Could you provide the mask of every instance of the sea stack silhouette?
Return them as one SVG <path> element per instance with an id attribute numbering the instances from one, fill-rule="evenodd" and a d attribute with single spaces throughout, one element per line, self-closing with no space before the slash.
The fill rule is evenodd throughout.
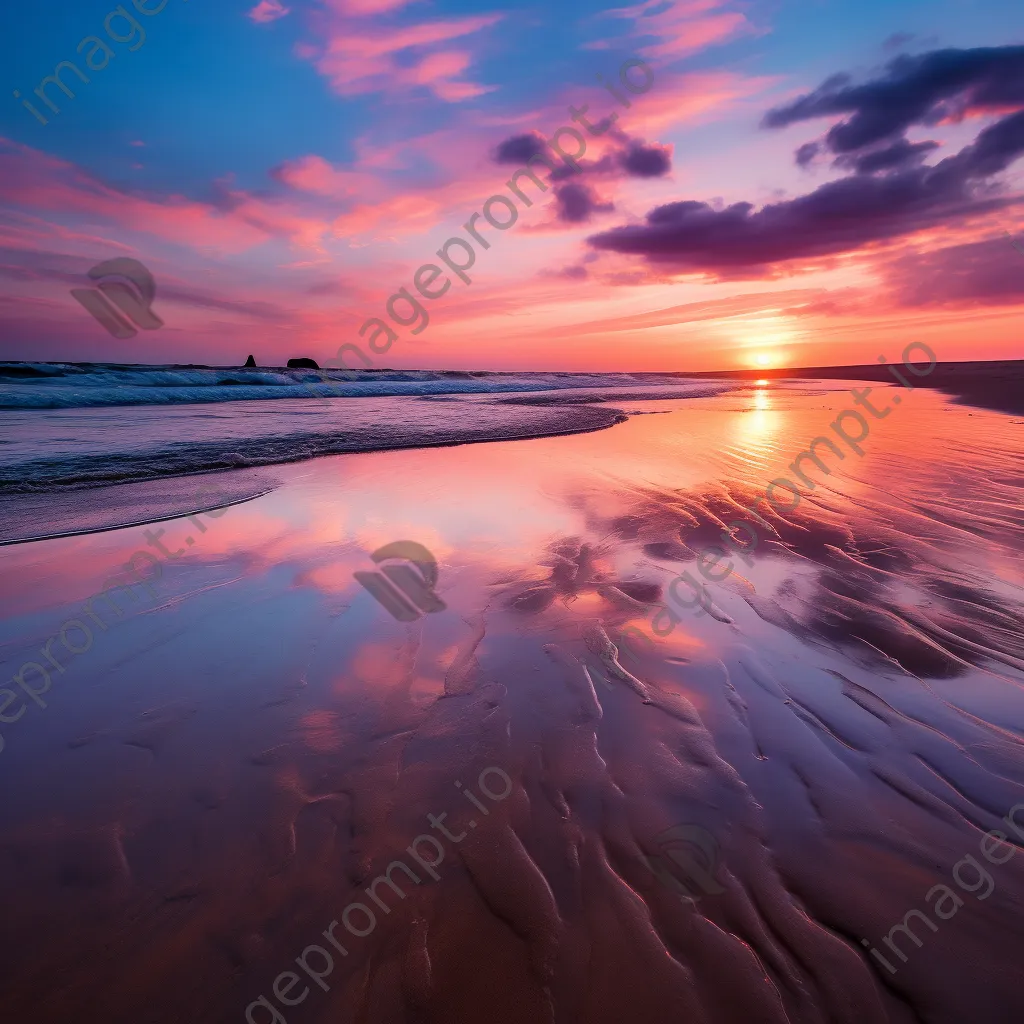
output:
<path id="1" fill-rule="evenodd" d="M 253 368 L 257 365 L 255 361 L 254 357 L 251 353 L 247 359 L 244 365 L 245 368 Z"/>
<path id="2" fill-rule="evenodd" d="M 287 362 L 287 368 L 300 368 L 319 369 L 318 363 L 314 359 L 306 357 L 290 358 Z"/>

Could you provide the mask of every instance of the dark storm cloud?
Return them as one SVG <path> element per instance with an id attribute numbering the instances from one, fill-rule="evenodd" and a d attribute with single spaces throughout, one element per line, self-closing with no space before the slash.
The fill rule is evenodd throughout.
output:
<path id="1" fill-rule="evenodd" d="M 847 153 L 901 135 L 913 124 L 933 125 L 948 117 L 955 117 L 967 111 L 997 111 L 1024 105 L 1024 45 L 964 50 L 946 49 L 915 56 L 903 55 L 888 63 L 884 76 L 855 86 L 848 75 L 834 75 L 812 92 L 787 105 L 769 111 L 762 122 L 765 127 L 778 128 L 808 119 L 846 114 L 853 115 L 833 127 L 826 136 L 827 146 L 835 153 Z"/>

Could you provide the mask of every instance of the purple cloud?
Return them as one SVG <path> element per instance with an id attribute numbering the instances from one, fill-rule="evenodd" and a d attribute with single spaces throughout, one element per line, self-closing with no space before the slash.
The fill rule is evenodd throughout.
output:
<path id="1" fill-rule="evenodd" d="M 608 212 L 614 209 L 614 203 L 602 202 L 595 192 L 587 185 L 581 182 L 571 182 L 555 188 L 558 212 L 558 219 L 567 223 L 582 223 L 590 220 L 593 214 L 599 212 Z"/>

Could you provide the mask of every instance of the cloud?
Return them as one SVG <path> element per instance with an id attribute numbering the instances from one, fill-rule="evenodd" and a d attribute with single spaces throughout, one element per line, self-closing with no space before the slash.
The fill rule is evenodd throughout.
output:
<path id="1" fill-rule="evenodd" d="M 290 8 L 284 7 L 279 0 L 261 0 L 258 4 L 247 12 L 247 17 L 257 23 L 268 23 L 290 14 Z"/>
<path id="2" fill-rule="evenodd" d="M 798 148 L 795 155 L 795 159 L 798 166 L 803 167 L 809 166 L 813 161 L 820 151 L 820 145 L 816 142 L 811 142 L 802 145 Z"/>
<path id="3" fill-rule="evenodd" d="M 918 168 L 883 177 L 855 176 L 828 183 L 805 196 L 765 206 L 756 213 L 752 203 L 738 202 L 718 211 L 702 201 L 682 201 L 656 207 L 646 215 L 646 224 L 617 227 L 588 239 L 596 249 L 641 255 L 654 263 L 670 264 L 680 270 L 701 271 L 724 277 L 761 277 L 766 268 L 789 261 L 833 256 L 941 224 L 952 218 L 993 210 L 1009 201 L 992 198 L 974 198 L 963 176 L 946 172 L 945 161 L 936 168 Z"/>
<path id="4" fill-rule="evenodd" d="M 431 229 L 443 219 L 444 208 L 440 199 L 416 192 L 395 195 L 379 202 L 357 204 L 353 208 L 337 217 L 332 224 L 333 233 L 338 237 L 351 238 L 375 231 L 384 231 L 391 237 L 408 233 L 415 233 Z"/>
<path id="5" fill-rule="evenodd" d="M 559 165 L 551 175 L 551 180 L 564 180 L 578 174 L 595 176 L 652 178 L 667 174 L 672 165 L 672 146 L 631 138 L 621 131 L 608 136 L 614 142 L 599 160 L 580 160 L 579 171 L 562 163 L 547 141 L 538 131 L 510 136 L 498 144 L 491 155 L 496 164 L 524 165 L 535 156 L 543 156 Z"/>
<path id="6" fill-rule="evenodd" d="M 690 303 L 658 310 L 580 323 L 568 324 L 558 329 L 565 337 L 641 330 L 711 320 L 762 315 L 773 318 L 779 315 L 797 315 L 822 299 L 827 293 L 823 288 L 748 293 L 724 298 Z"/>
<path id="7" fill-rule="evenodd" d="M 593 189 L 581 182 L 571 182 L 555 188 L 558 219 L 565 223 L 577 224 L 589 221 L 595 212 L 608 212 L 614 209 L 614 203 L 603 202 Z"/>
<path id="8" fill-rule="evenodd" d="M 671 60 L 752 31 L 751 25 L 743 13 L 717 10 L 725 5 L 719 0 L 678 0 L 667 4 L 646 3 L 606 12 L 610 16 L 634 19 L 634 35 L 644 40 L 636 49 L 647 56 Z"/>
<path id="9" fill-rule="evenodd" d="M 657 177 L 668 173 L 672 165 L 672 147 L 655 143 L 650 145 L 641 140 L 632 140 L 624 151 L 617 154 L 620 165 L 630 176 L 644 178 Z"/>
<path id="10" fill-rule="evenodd" d="M 997 238 L 948 247 L 930 252 L 903 255 L 885 265 L 882 276 L 893 292 L 898 305 L 912 307 L 1024 305 L 1024 261 L 1006 234 Z"/>
<path id="11" fill-rule="evenodd" d="M 946 120 L 959 120 L 971 114 L 1003 112 L 1024 105 L 1024 45 L 964 50 L 946 49 L 913 56 L 903 55 L 891 61 L 881 77 L 855 86 L 848 74 L 833 75 L 811 93 L 766 113 L 763 126 L 778 128 L 809 119 L 846 114 L 851 116 L 830 128 L 824 142 L 834 154 L 850 153 L 901 136 L 912 124 L 934 125 Z"/>
<path id="12" fill-rule="evenodd" d="M 406 92 L 423 87 L 447 102 L 457 102 L 489 92 L 493 89 L 463 78 L 473 59 L 465 49 L 452 50 L 445 44 L 476 34 L 502 20 L 500 14 L 487 14 L 401 25 L 388 18 L 385 24 L 372 17 L 405 5 L 371 0 L 340 3 L 334 0 L 327 5 L 327 14 L 317 32 L 327 39 L 322 46 L 304 46 L 299 54 L 312 60 L 318 71 L 328 79 L 333 90 L 340 95 L 354 95 L 375 92 Z"/>
<path id="13" fill-rule="evenodd" d="M 911 143 L 892 134 L 931 114 L 955 92 L 968 96 L 972 109 L 989 103 L 1005 110 L 1012 97 L 1024 107 L 1024 47 L 1008 47 L 1001 50 L 947 51 L 894 61 L 883 81 L 853 88 L 847 75 L 834 75 L 814 93 L 767 114 L 764 123 L 772 127 L 839 109 L 855 111 L 854 116 L 829 132 L 825 144 L 838 155 L 837 164 L 855 169 L 850 176 L 824 184 L 808 194 L 755 209 L 750 202 L 737 202 L 723 209 L 689 199 L 652 208 L 642 224 L 620 226 L 591 237 L 588 244 L 597 249 L 642 256 L 652 263 L 729 278 L 758 277 L 777 265 L 796 260 L 818 260 L 892 241 L 931 227 L 998 209 L 1012 201 L 998 196 L 993 179 L 1024 153 L 1024 110 L 1018 110 L 985 127 L 970 144 L 933 166 L 922 165 L 923 158 L 939 146 L 935 142 Z M 812 143 L 798 149 L 798 162 L 809 163 L 820 150 Z M 894 80 L 911 85 L 901 108 L 891 87 Z"/>
<path id="14" fill-rule="evenodd" d="M 341 197 L 355 194 L 356 190 L 352 185 L 353 173 L 336 170 L 328 161 L 317 155 L 307 155 L 296 160 L 287 162 L 275 168 L 270 172 L 272 177 L 292 188 L 324 196 Z"/>
<path id="15" fill-rule="evenodd" d="M 285 203 L 274 202 L 236 190 L 221 188 L 217 203 L 205 203 L 172 194 L 158 199 L 115 190 L 74 165 L 0 137 L 0 189 L 5 205 L 73 218 L 82 218 L 89 224 L 115 225 L 127 232 L 144 232 L 187 247 L 224 253 L 245 251 L 273 238 L 286 238 L 303 247 L 317 248 L 328 227 L 326 222 L 303 215 Z"/>
<path id="16" fill-rule="evenodd" d="M 86 272 L 92 260 L 51 251 L 0 247 L 0 277 L 24 283 L 37 282 L 53 282 L 66 288 L 89 284 Z M 160 275 L 159 300 L 162 304 L 172 302 L 194 308 L 235 314 L 254 320 L 269 323 L 289 323 L 295 320 L 295 311 L 266 301 L 222 297 L 205 288 L 194 288 L 169 280 L 166 275 Z"/>
<path id="17" fill-rule="evenodd" d="M 589 222 L 594 214 L 614 211 L 614 203 L 600 196 L 583 178 L 596 177 L 611 180 L 630 178 L 652 178 L 666 174 L 671 169 L 672 147 L 631 138 L 622 131 L 610 134 L 600 142 L 607 148 L 598 160 L 581 159 L 577 169 L 562 163 L 541 134 L 535 131 L 511 136 L 498 144 L 491 153 L 494 163 L 524 166 L 534 157 L 543 156 L 555 165 L 555 170 L 547 172 L 548 181 L 561 183 L 554 189 L 555 221 L 562 224 L 579 224 Z"/>
<path id="18" fill-rule="evenodd" d="M 526 164 L 531 158 L 540 155 L 550 156 L 547 142 L 539 132 L 532 132 L 513 136 L 499 143 L 494 152 L 493 159 L 495 163 L 518 165 Z"/>
<path id="19" fill-rule="evenodd" d="M 867 174 L 920 163 L 931 152 L 939 148 L 939 143 L 932 141 L 926 141 L 914 144 L 905 139 L 901 138 L 887 146 L 854 156 L 846 155 L 837 158 L 834 165 L 853 168 L 858 174 Z M 800 162 L 798 150 L 798 163 Z"/>
<path id="20" fill-rule="evenodd" d="M 581 263 L 554 270 L 544 270 L 539 272 L 539 276 L 546 278 L 576 281 L 585 280 L 589 277 L 588 268 Z"/>
<path id="21" fill-rule="evenodd" d="M 883 49 L 889 51 L 903 48 L 915 39 L 914 34 L 905 32 L 896 32 L 887 37 L 883 44 Z"/>
<path id="22" fill-rule="evenodd" d="M 356 16 L 362 16 L 378 14 L 398 9 L 407 5 L 411 0 L 327 0 L 327 6 L 338 13 Z"/>

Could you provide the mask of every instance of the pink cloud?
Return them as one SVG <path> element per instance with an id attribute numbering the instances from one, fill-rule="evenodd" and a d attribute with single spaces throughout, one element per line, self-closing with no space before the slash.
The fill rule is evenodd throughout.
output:
<path id="1" fill-rule="evenodd" d="M 226 253 L 239 253 L 275 238 L 285 238 L 302 247 L 316 248 L 328 227 L 326 222 L 300 214 L 286 204 L 228 190 L 224 208 L 173 195 L 155 199 L 117 191 L 72 164 L 0 137 L 0 190 L 5 203 L 52 214 L 71 214 L 83 219 L 88 227 L 98 224 L 112 225 L 131 232 L 143 232 L 189 248 Z"/>
<path id="2" fill-rule="evenodd" d="M 284 7 L 279 0 L 260 0 L 259 4 L 247 12 L 247 16 L 256 23 L 268 23 L 278 19 L 290 13 L 290 8 Z"/>
<path id="3" fill-rule="evenodd" d="M 673 59 L 747 32 L 754 32 L 753 27 L 743 13 L 717 10 L 723 6 L 723 0 L 690 0 L 690 2 L 675 2 L 658 14 L 650 16 L 646 13 L 650 6 L 646 3 L 605 13 L 611 15 L 635 20 L 637 31 L 646 36 L 658 36 L 658 41 L 639 48 L 646 56 Z"/>
<path id="4" fill-rule="evenodd" d="M 443 220 L 443 208 L 439 201 L 414 192 L 397 195 L 386 201 L 372 204 L 361 204 L 335 219 L 333 225 L 334 233 L 340 237 L 359 235 L 378 228 L 384 228 L 392 235 L 405 234 L 429 230 Z"/>
<path id="5" fill-rule="evenodd" d="M 398 9 L 408 4 L 411 0 L 327 0 L 326 6 L 339 14 L 356 16 L 377 14 Z"/>
<path id="6" fill-rule="evenodd" d="M 416 87 L 427 87 L 439 98 L 449 102 L 456 102 L 490 91 L 487 87 L 462 79 L 472 61 L 469 52 L 433 49 L 453 40 L 476 34 L 498 22 L 502 15 L 481 15 L 400 26 L 347 17 L 355 11 L 349 0 L 343 7 L 336 2 L 328 6 L 333 15 L 326 23 L 326 45 L 318 49 L 303 45 L 298 51 L 300 56 L 312 60 L 318 71 L 328 79 L 333 90 L 341 95 L 353 95 L 377 91 L 400 92 Z M 400 5 L 379 6 L 383 0 L 358 0 L 359 14 L 374 14 Z M 406 58 L 400 62 L 396 59 L 401 52 Z"/>
<path id="7" fill-rule="evenodd" d="M 296 160 L 287 162 L 272 171 L 272 176 L 293 189 L 331 198 L 345 198 L 359 193 L 366 176 L 357 172 L 336 170 L 326 159 L 316 155 L 307 155 Z"/>
<path id="8" fill-rule="evenodd" d="M 495 164 L 490 156 L 495 146 L 516 129 L 535 128 L 548 138 L 557 127 L 568 122 L 567 107 L 571 100 L 577 104 L 581 98 L 577 92 L 554 98 L 544 107 L 513 118 L 465 110 L 451 127 L 377 146 L 364 137 L 357 140 L 355 168 L 335 166 L 319 155 L 306 155 L 273 171 L 274 178 L 299 191 L 336 200 L 357 202 L 332 220 L 331 231 L 354 247 L 387 238 L 395 240 L 437 229 L 456 230 L 488 196 L 503 190 L 513 168 Z M 765 89 L 770 80 L 745 78 L 730 72 L 696 72 L 684 75 L 661 74 L 652 89 L 623 116 L 619 126 L 631 134 L 653 139 L 666 129 L 701 121 Z M 516 231 L 528 234 L 563 234 L 574 229 L 557 220 L 553 188 L 539 197 Z M 422 71 L 406 69 L 408 75 L 452 72 L 464 66 L 465 56 L 446 50 Z M 625 192 L 625 209 L 631 208 L 629 197 L 653 186 L 646 182 L 608 181 L 603 188 L 616 203 Z M 605 137 L 589 138 L 585 162 L 593 163 L 619 144 Z M 599 108 L 592 113 L 596 121 L 612 104 L 596 86 L 593 93 Z M 409 171 L 428 166 L 427 182 L 411 183 Z"/>
<path id="9" fill-rule="evenodd" d="M 700 71 L 679 75 L 662 75 L 657 78 L 652 89 L 642 97 L 642 102 L 635 103 L 629 112 L 629 127 L 632 132 L 651 135 L 691 122 L 706 120 L 711 113 L 718 113 L 746 99 L 762 93 L 772 85 L 774 80 L 767 77 L 746 77 L 727 71 Z"/>
<path id="10" fill-rule="evenodd" d="M 455 80 L 470 66 L 471 56 L 466 51 L 444 51 L 428 55 L 419 64 L 400 73 L 398 79 L 409 84 L 428 86 L 440 98 L 450 102 L 456 102 L 489 92 L 494 90 L 471 82 Z"/>

